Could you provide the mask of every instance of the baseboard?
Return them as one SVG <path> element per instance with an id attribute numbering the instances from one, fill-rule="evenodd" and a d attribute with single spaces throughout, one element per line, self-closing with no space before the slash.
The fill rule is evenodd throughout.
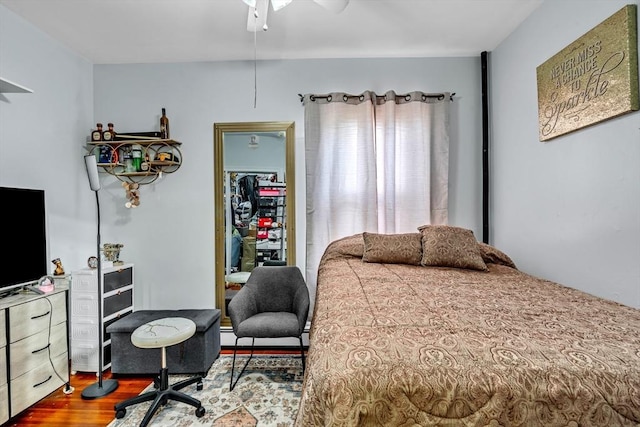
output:
<path id="1" fill-rule="evenodd" d="M 299 354 L 299 345 L 294 347 L 288 346 L 278 346 L 270 345 L 268 346 L 262 346 L 257 350 L 261 353 L 266 353 L 273 352 L 273 354 L 286 353 Z M 234 348 L 233 346 L 222 346 L 221 350 L 224 352 L 231 353 L 233 352 Z M 249 352 L 251 348 L 250 346 L 238 346 L 238 351 Z M 309 346 L 303 346 L 306 351 Z"/>

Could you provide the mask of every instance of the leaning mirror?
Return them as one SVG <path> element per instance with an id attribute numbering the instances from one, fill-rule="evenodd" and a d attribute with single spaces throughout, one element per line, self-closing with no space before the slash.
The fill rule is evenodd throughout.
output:
<path id="1" fill-rule="evenodd" d="M 214 123 L 214 151 L 215 251 L 216 305 L 222 311 L 221 326 L 231 326 L 226 307 L 229 302 L 246 281 L 254 267 L 264 265 L 295 265 L 294 135 L 294 122 L 236 122 L 236 123 Z"/>

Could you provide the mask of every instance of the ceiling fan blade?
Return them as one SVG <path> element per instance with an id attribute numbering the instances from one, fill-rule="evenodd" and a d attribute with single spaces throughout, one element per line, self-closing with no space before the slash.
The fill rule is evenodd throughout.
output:
<path id="1" fill-rule="evenodd" d="M 292 0 L 271 0 L 271 3 L 274 11 L 277 11 L 291 3 Z"/>
<path id="2" fill-rule="evenodd" d="M 339 13 L 343 11 L 347 6 L 349 4 L 349 0 L 313 0 L 318 4 L 327 9 L 335 13 Z"/>
<path id="3" fill-rule="evenodd" d="M 268 6 L 270 1 L 274 11 L 277 11 L 283 8 L 292 2 L 292 0 L 241 0 L 249 6 L 249 10 L 247 22 L 247 31 L 254 32 L 267 29 L 267 20 Z M 346 8 L 349 3 L 349 0 L 313 0 L 314 2 L 336 14 L 341 12 Z"/>

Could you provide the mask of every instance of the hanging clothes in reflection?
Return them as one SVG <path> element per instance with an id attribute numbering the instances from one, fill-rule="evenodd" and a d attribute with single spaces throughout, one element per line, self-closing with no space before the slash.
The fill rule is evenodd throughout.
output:
<path id="1" fill-rule="evenodd" d="M 242 200 L 249 201 L 251 204 L 251 210 L 250 217 L 254 216 L 257 210 L 257 183 L 256 175 L 245 175 L 238 180 L 238 186 Z"/>

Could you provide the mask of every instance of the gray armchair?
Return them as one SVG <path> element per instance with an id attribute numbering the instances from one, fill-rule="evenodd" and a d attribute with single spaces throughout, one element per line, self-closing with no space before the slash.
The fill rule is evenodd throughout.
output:
<path id="1" fill-rule="evenodd" d="M 248 280 L 228 304 L 228 312 L 236 338 L 234 349 L 230 387 L 230 391 L 233 389 L 253 356 L 255 338 L 272 338 L 295 337 L 299 339 L 303 372 L 305 368 L 305 359 L 302 336 L 308 316 L 310 303 L 309 292 L 304 279 L 298 267 L 294 266 L 263 266 L 254 268 Z M 239 338 L 252 337 L 251 354 L 234 382 L 234 374 L 236 354 Z"/>

